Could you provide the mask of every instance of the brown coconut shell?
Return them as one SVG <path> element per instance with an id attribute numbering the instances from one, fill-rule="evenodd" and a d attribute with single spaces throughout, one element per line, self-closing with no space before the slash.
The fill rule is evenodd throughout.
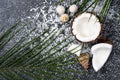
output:
<path id="1" fill-rule="evenodd" d="M 95 42 L 102 37 L 102 32 L 103 34 L 104 28 L 102 22 L 102 21 L 99 16 L 95 13 L 91 12 L 86 12 L 94 15 L 99 19 L 99 21 L 101 25 L 101 30 L 97 38 L 94 40 L 88 42 L 84 42 L 77 39 L 75 35 L 73 34 L 72 30 L 74 30 L 72 28 L 74 20 L 80 15 L 85 12 L 81 12 L 81 13 L 76 14 L 73 19 L 71 23 L 70 28 L 72 35 L 74 35 L 76 39 L 76 40 L 85 44 L 88 43 L 86 44 L 90 43 L 94 43 Z"/>
<path id="2" fill-rule="evenodd" d="M 84 68 L 86 71 L 89 67 L 89 63 L 90 57 L 88 53 L 82 53 L 81 55 L 80 53 L 79 59 L 78 57 L 79 62 Z"/>
<path id="3" fill-rule="evenodd" d="M 111 42 L 108 38 L 104 38 L 100 37 L 102 38 L 98 39 L 97 43 L 105 43 L 113 45 L 112 40 Z"/>

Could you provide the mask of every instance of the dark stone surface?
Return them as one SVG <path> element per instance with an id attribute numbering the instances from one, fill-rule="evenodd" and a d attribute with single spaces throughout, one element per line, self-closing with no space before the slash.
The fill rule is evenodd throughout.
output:
<path id="1" fill-rule="evenodd" d="M 28 21 L 32 21 L 31 27 L 37 27 L 39 30 L 40 33 L 43 29 L 50 27 L 54 29 L 55 28 L 57 28 L 59 30 L 64 30 L 63 32 L 58 39 L 59 42 L 63 37 L 64 39 L 64 36 L 68 36 L 70 34 L 69 30 L 68 26 L 69 27 L 70 22 L 66 23 L 62 24 L 64 23 L 59 22 L 58 17 L 58 16 L 55 12 L 55 7 L 56 9 L 55 3 L 56 5 L 57 0 L 0 0 L 0 27 L 1 33 L 5 31 L 11 25 L 18 20 Z M 80 80 L 120 80 L 120 22 L 118 18 L 118 14 L 120 14 L 120 1 L 118 0 L 114 0 L 111 7 L 110 11 L 106 19 L 105 26 L 104 34 L 103 35 L 108 38 L 113 42 L 114 46 L 113 50 L 108 60 L 104 66 L 100 71 L 96 72 L 93 69 L 91 65 L 89 71 L 88 69 L 88 74 L 84 75 L 84 74 L 79 76 L 80 78 Z M 68 5 L 70 4 L 70 0 L 68 0 L 62 5 L 70 6 Z M 80 65 L 78 65 L 75 67 L 79 70 L 85 71 L 82 69 Z M 99 12 L 99 8 L 101 8 L 100 4 L 99 6 L 97 6 L 96 12 Z M 37 35 L 37 33 L 36 33 L 32 35 Z M 74 0 L 71 0 L 72 2 Z M 76 78 L 73 79 L 76 80 Z M 30 29 L 25 29 L 28 30 Z M 77 74 L 76 76 L 78 77 Z M 45 26 L 47 27 L 44 27 Z"/>

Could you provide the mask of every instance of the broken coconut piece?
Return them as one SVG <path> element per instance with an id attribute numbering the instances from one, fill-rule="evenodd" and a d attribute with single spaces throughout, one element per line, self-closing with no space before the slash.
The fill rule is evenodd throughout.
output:
<path id="1" fill-rule="evenodd" d="M 89 61 L 90 57 L 88 53 L 84 53 L 80 54 L 80 55 L 78 59 L 81 65 L 86 69 L 88 69 L 89 65 Z"/>
<path id="2" fill-rule="evenodd" d="M 72 53 L 77 54 L 75 55 L 80 56 L 82 46 L 81 45 L 73 44 L 68 48 L 67 52 L 68 51 L 70 51 Z"/>
<path id="3" fill-rule="evenodd" d="M 74 19 L 72 23 L 72 26 L 71 27 L 73 35 L 77 38 L 77 40 L 81 41 L 82 42 L 90 42 L 96 40 L 100 34 L 100 33 L 102 29 L 101 24 L 99 18 L 95 15 L 91 13 L 84 12 L 84 13 L 77 15 Z"/>
<path id="4" fill-rule="evenodd" d="M 112 45 L 107 43 L 101 43 L 97 44 L 93 46 L 92 45 L 91 52 L 93 55 L 92 63 L 93 67 L 96 72 L 99 70 L 100 70 L 107 60 L 112 50 Z"/>

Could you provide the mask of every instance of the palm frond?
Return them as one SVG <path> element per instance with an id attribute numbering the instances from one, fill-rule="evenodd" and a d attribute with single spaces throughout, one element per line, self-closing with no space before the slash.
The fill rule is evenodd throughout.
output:
<path id="1" fill-rule="evenodd" d="M 10 39 L 4 40 L 5 41 L 1 43 L 0 50 L 1 51 L 8 42 L 19 32 L 24 28 L 24 26 L 22 27 L 15 32 L 13 33 L 12 34 L 9 38 Z M 7 37 L 9 34 L 8 35 L 9 31 L 5 36 L 3 35 L 5 37 Z M 4 38 L 2 36 L 1 40 Z"/>
<path id="2" fill-rule="evenodd" d="M 68 52 L 67 51 L 63 53 L 60 54 L 61 50 L 62 50 L 68 46 L 69 44 L 73 42 L 72 40 L 68 42 L 61 47 L 61 43 L 62 44 L 70 38 L 70 36 L 67 37 L 60 42 L 50 47 L 50 46 L 57 38 L 60 33 L 54 29 L 55 30 L 50 31 L 49 29 L 47 30 L 46 30 L 38 36 L 34 38 L 30 41 L 23 43 L 23 42 L 31 33 L 35 31 L 35 29 L 33 29 L 23 37 L 8 50 L 4 52 L 1 52 L 0 57 L 0 75 L 1 79 L 10 80 L 23 80 L 23 79 L 27 80 L 31 79 L 36 80 L 46 80 L 46 77 L 52 80 L 55 79 L 64 79 L 68 80 L 73 78 L 74 76 L 69 73 L 81 74 L 81 71 L 67 69 L 63 68 L 66 66 L 66 67 L 70 65 L 76 64 L 77 62 L 76 58 L 70 58 L 72 55 Z M 13 31 L 12 33 L 11 28 L 4 33 L 3 36 L 7 34 L 7 36 L 1 38 L 1 43 L 3 40 L 3 38 L 7 38 L 7 39 L 6 40 L 7 43 L 4 45 L 2 45 L 4 47 L 15 35 L 16 34 L 19 33 L 20 30 L 25 28 L 24 27 L 24 26 L 14 32 L 15 34 L 13 34 L 12 35 Z M 50 32 L 50 35 L 46 36 L 47 37 L 42 38 L 45 34 L 46 33 L 47 33 Z M 34 43 L 38 43 L 37 44 L 30 48 L 30 45 L 33 45 Z M 15 29 L 18 24 L 13 27 L 12 30 Z M 65 58 L 69 58 L 68 59 L 64 61 Z M 9 35 L 10 37 L 8 38 L 6 37 Z M 11 36 L 9 34 L 12 34 Z M 0 46 L 1 47 L 1 44 Z M 1 49 L 2 51 L 2 48 Z M 57 74 L 59 75 L 56 75 Z"/>
<path id="3" fill-rule="evenodd" d="M 85 12 L 91 7 L 95 4 L 95 1 L 91 3 L 88 7 L 83 10 L 83 12 Z"/>
<path id="4" fill-rule="evenodd" d="M 8 37 L 8 36 L 12 31 L 15 27 L 16 28 L 19 23 L 18 21 L 16 24 L 15 24 L 3 34 L 0 38 L 0 42 L 7 37 Z"/>
<path id="5" fill-rule="evenodd" d="M 71 4 L 76 4 L 82 0 L 73 0 L 75 1 Z"/>
<path id="6" fill-rule="evenodd" d="M 83 1 L 78 10 L 79 12 L 84 10 L 84 8 L 86 8 L 87 3 L 88 5 L 89 0 L 83 0 Z"/>
<path id="7" fill-rule="evenodd" d="M 17 23 L 7 30 L 4 34 L 0 36 L 0 77 L 1 80 L 31 80 L 29 79 L 38 80 L 48 80 L 46 79 L 53 80 L 59 79 L 64 80 L 69 80 L 74 78 L 74 75 L 70 74 L 72 73 L 80 75 L 82 73 L 81 71 L 68 69 L 66 67 L 71 66 L 69 65 L 74 65 L 78 62 L 77 58 L 73 57 L 75 58 L 71 57 L 74 56 L 69 53 L 70 52 L 64 51 L 62 54 L 61 51 L 63 50 L 70 44 L 74 41 L 70 40 L 68 43 L 67 40 L 71 37 L 69 36 L 67 37 L 60 42 L 54 45 L 50 45 L 58 38 L 58 36 L 60 33 L 55 29 L 51 31 L 48 29 L 44 31 L 38 36 L 34 38 L 30 41 L 24 43 L 28 36 L 29 37 L 31 33 L 35 31 L 37 29 L 33 29 L 28 33 L 24 36 L 8 50 L 4 51 L 6 52 L 2 52 L 2 51 L 4 48 L 17 33 L 18 35 L 20 31 L 23 30 L 26 25 L 26 24 L 19 28 L 15 31 L 20 22 L 17 22 Z M 94 11 L 99 1 L 100 0 L 94 0 L 90 5 L 86 5 L 89 3 L 89 0 L 84 0 L 79 7 L 79 12 L 83 12 L 88 10 L 89 8 L 93 6 L 92 12 Z M 104 19 L 108 12 L 112 1 L 110 0 L 105 0 L 101 11 L 99 15 L 104 21 Z M 81 0 L 76 0 L 71 4 L 76 4 Z M 48 31 L 50 34 L 50 35 L 43 37 Z M 61 0 L 59 1 L 60 3 L 64 1 L 66 0 Z M 64 45 L 60 45 L 64 43 L 65 44 Z M 32 47 L 29 46 L 33 45 L 32 46 Z M 65 43 L 63 42 L 67 42 Z M 64 60 L 65 59 L 67 60 Z"/>
<path id="8" fill-rule="evenodd" d="M 95 4 L 92 10 L 92 13 L 94 11 L 99 1 L 100 0 L 95 0 L 94 2 Z"/>
<path id="9" fill-rule="evenodd" d="M 112 0 L 105 0 L 104 3 L 104 4 L 99 15 L 100 15 L 101 19 L 103 20 L 107 14 L 110 8 L 110 6 L 112 2 Z"/>

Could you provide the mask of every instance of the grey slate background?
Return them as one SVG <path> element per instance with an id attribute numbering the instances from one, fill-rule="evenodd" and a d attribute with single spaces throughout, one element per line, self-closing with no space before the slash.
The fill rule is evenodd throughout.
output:
<path id="1" fill-rule="evenodd" d="M 18 20 L 28 21 L 32 21 L 31 26 L 25 30 L 28 31 L 29 31 L 29 28 L 36 27 L 38 28 L 38 33 L 37 32 L 32 35 L 33 36 L 35 36 L 40 32 L 44 29 L 50 27 L 53 29 L 56 28 L 61 31 L 64 30 L 63 34 L 61 34 L 58 40 L 58 41 L 62 39 L 60 38 L 64 38 L 64 36 L 66 36 L 70 34 L 69 30 L 69 26 L 70 22 L 66 23 L 63 23 L 59 22 L 58 17 L 59 17 L 55 12 L 56 5 L 57 0 L 0 0 L 0 30 L 1 34 L 11 25 Z M 120 1 L 118 0 L 114 0 L 111 7 L 110 11 L 107 17 L 105 22 L 104 23 L 105 28 L 103 36 L 108 38 L 113 42 L 114 46 L 113 50 L 108 60 L 104 66 L 100 71 L 96 72 L 93 69 L 91 65 L 87 75 L 82 74 L 84 75 L 79 76 L 80 78 L 80 80 L 120 80 L 120 22 L 118 16 L 119 13 L 120 15 Z M 70 3 L 74 0 L 66 0 L 66 2 L 62 4 L 69 7 Z M 99 12 L 99 8 L 101 8 L 101 3 L 97 7 L 96 12 Z M 83 70 L 84 69 L 79 66 L 81 65 L 75 67 L 80 67 L 79 70 Z M 19 35 L 22 36 L 23 34 Z M 16 38 L 15 41 L 17 41 Z M 10 46 L 9 44 L 8 46 Z M 75 78 L 73 79 L 75 80 Z M 45 26 L 47 27 L 44 27 Z"/>

